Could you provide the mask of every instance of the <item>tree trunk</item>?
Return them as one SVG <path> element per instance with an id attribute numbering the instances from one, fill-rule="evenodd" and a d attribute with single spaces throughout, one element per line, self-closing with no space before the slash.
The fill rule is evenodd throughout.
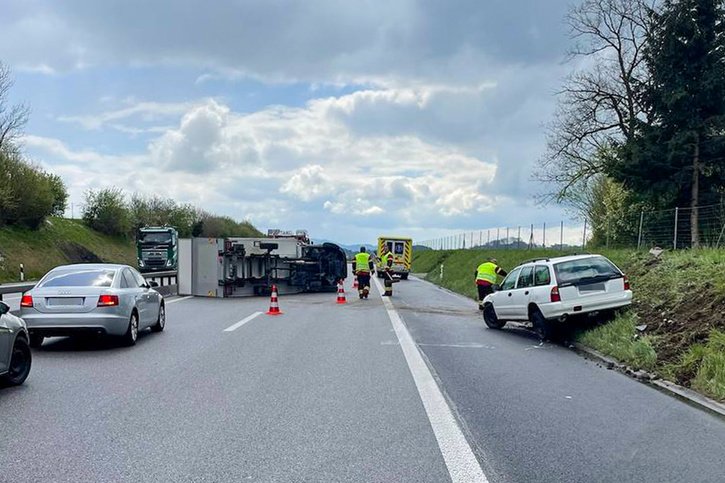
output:
<path id="1" fill-rule="evenodd" d="M 699 178 L 700 171 L 699 162 L 700 152 L 699 139 L 699 134 L 696 135 L 693 157 L 693 173 L 692 178 L 690 222 L 691 234 L 691 248 L 697 248 L 700 246 L 699 233 Z"/>

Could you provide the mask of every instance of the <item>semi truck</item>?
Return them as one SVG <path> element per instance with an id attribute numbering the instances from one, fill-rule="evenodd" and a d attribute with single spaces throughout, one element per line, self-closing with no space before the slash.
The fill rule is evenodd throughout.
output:
<path id="1" fill-rule="evenodd" d="M 177 269 L 178 257 L 178 235 L 177 231 L 174 227 L 164 226 L 162 227 L 144 227 L 139 229 L 137 233 L 137 249 L 138 267 L 141 272 L 166 271 Z"/>
<path id="2" fill-rule="evenodd" d="M 412 262 L 412 238 L 396 236 L 381 236 L 378 238 L 377 259 L 377 269 L 378 277 L 382 277 L 384 268 L 381 259 L 383 247 L 387 247 L 390 252 L 393 256 L 393 265 L 392 270 L 395 275 L 399 275 L 401 279 L 407 279 L 411 270 Z"/>
<path id="3" fill-rule="evenodd" d="M 280 294 L 287 294 L 307 292 L 334 292 L 337 288 L 337 283 L 347 277 L 347 262 L 344 250 L 333 243 L 313 244 L 305 231 L 289 232 L 270 230 L 267 237 L 238 238 L 234 237 L 180 239 L 179 246 L 178 290 L 180 295 L 189 295 L 222 298 L 269 295 L 274 284 Z"/>

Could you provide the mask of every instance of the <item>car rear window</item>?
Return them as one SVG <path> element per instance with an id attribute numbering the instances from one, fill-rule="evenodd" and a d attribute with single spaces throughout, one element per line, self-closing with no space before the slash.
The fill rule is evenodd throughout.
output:
<path id="1" fill-rule="evenodd" d="M 621 277 L 622 275 L 615 265 L 603 257 L 590 257 L 586 258 L 567 261 L 554 264 L 554 270 L 559 285 L 576 284 L 591 282 Z"/>
<path id="2" fill-rule="evenodd" d="M 96 269 L 92 270 L 60 270 L 50 272 L 42 282 L 37 287 L 110 287 L 115 274 L 115 270 L 101 269 Z"/>

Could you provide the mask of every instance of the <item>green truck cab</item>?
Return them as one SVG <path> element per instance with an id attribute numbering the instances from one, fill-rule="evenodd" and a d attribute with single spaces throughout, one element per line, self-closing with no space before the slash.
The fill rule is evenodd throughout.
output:
<path id="1" fill-rule="evenodd" d="M 176 228 L 164 226 L 165 227 L 145 227 L 138 230 L 137 235 L 137 249 L 138 267 L 141 272 L 147 272 L 177 270 L 178 262 L 178 234 Z"/>

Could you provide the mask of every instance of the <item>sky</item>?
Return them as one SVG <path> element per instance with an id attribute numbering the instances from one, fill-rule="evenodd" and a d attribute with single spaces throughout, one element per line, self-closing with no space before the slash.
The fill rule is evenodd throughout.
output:
<path id="1" fill-rule="evenodd" d="M 532 170 L 545 149 L 544 125 L 552 119 L 557 89 L 572 66 L 563 62 L 570 39 L 563 19 L 571 0 L 286 0 L 234 0 L 207 2 L 200 0 L 0 0 L 0 59 L 12 69 L 16 81 L 10 99 L 30 105 L 31 116 L 22 141 L 26 155 L 46 169 L 60 175 L 68 186 L 76 217 L 87 190 L 116 185 L 127 192 L 168 197 L 220 214 L 251 221 L 260 228 L 307 229 L 313 237 L 346 243 L 371 242 L 382 232 L 409 235 L 419 240 L 491 227 L 548 223 L 555 226 L 568 216 L 559 206 L 539 206 L 533 196 L 542 189 L 532 178 Z"/>

